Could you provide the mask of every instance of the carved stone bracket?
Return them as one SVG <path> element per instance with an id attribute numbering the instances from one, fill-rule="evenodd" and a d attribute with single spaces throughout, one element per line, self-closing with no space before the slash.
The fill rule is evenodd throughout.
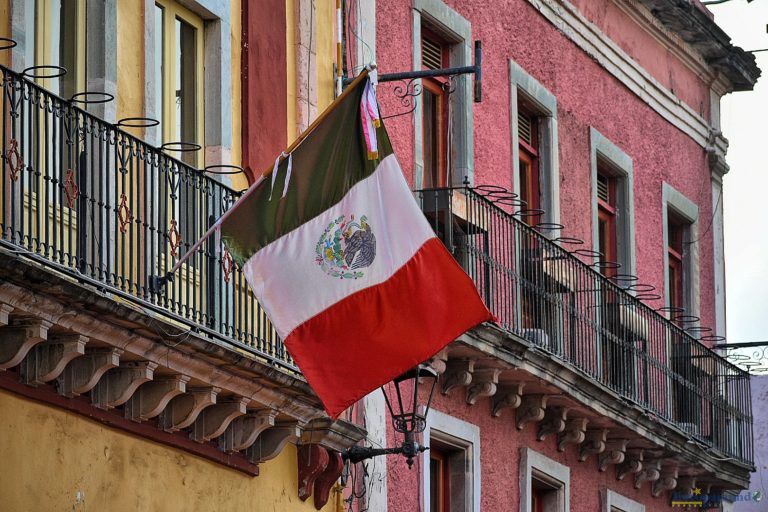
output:
<path id="1" fill-rule="evenodd" d="M 676 491 L 678 492 L 680 496 L 689 496 L 693 495 L 694 490 L 696 487 L 696 478 L 692 476 L 686 476 L 678 479 L 677 487 Z"/>
<path id="2" fill-rule="evenodd" d="M 581 444 L 579 452 L 579 461 L 584 462 L 590 455 L 595 454 L 599 455 L 603 453 L 606 447 L 606 442 L 608 433 L 608 429 L 596 429 L 587 431 L 584 442 Z M 622 453 L 622 459 L 623 457 L 623 451 Z"/>
<path id="3" fill-rule="evenodd" d="M 17 366 L 34 346 L 46 340 L 47 338 L 48 329 L 52 326 L 51 322 L 36 318 L 24 318 L 20 319 L 12 319 L 10 324 L 0 328 L 0 371 Z"/>
<path id="4" fill-rule="evenodd" d="M 230 452 L 245 450 L 253 444 L 261 433 L 274 426 L 276 417 L 278 412 L 271 409 L 265 409 L 236 418 L 219 439 L 219 446 L 223 451 Z"/>
<path id="5" fill-rule="evenodd" d="M 159 415 L 173 398 L 185 392 L 187 382 L 191 379 L 187 376 L 181 375 L 176 375 L 170 377 L 152 381 L 141 386 L 126 404 L 125 411 L 125 417 L 134 421 L 144 421 Z"/>
<path id="6" fill-rule="evenodd" d="M 344 467 L 344 463 L 340 452 L 328 451 L 329 455 L 329 461 L 325 469 L 317 478 L 314 485 L 314 504 L 316 509 L 320 510 L 325 506 L 329 499 L 331 491 L 335 483 L 340 477 Z"/>
<path id="7" fill-rule="evenodd" d="M 160 415 L 158 423 L 161 428 L 167 431 L 172 432 L 186 428 L 192 425 L 202 411 L 207 407 L 216 404 L 216 398 L 221 389 L 216 387 L 190 389 L 185 393 L 172 399 Z"/>
<path id="8" fill-rule="evenodd" d="M 474 370 L 474 360 L 468 359 L 454 359 L 448 361 L 445 373 L 442 377 L 442 394 L 447 395 L 453 388 L 461 386 L 468 386 L 472 381 L 472 374 Z"/>
<path id="9" fill-rule="evenodd" d="M 645 482 L 654 483 L 661 477 L 661 462 L 657 460 L 655 461 L 649 461 L 645 463 L 643 469 L 639 472 L 635 474 L 635 478 L 634 485 L 635 489 L 640 489 Z"/>
<path id="10" fill-rule="evenodd" d="M 40 385 L 55 379 L 63 372 L 67 364 L 74 359 L 85 354 L 85 348 L 88 338 L 77 334 L 69 334 L 54 337 L 48 341 L 36 345 L 24 360 L 21 367 L 22 379 L 25 384 L 32 385 Z"/>
<path id="11" fill-rule="evenodd" d="M 544 419 L 548 396 L 540 394 L 533 394 L 529 395 L 524 395 L 521 404 L 517 410 L 516 424 L 517 430 L 523 430 L 528 423 L 540 421 Z"/>
<path id="12" fill-rule="evenodd" d="M 475 370 L 472 376 L 472 384 L 468 387 L 466 401 L 470 405 L 474 405 L 479 398 L 492 396 L 496 393 L 499 375 L 502 369 L 493 369 L 485 369 Z"/>
<path id="13" fill-rule="evenodd" d="M 652 495 L 655 497 L 659 497 L 663 493 L 675 489 L 677 486 L 679 471 L 678 467 L 673 467 L 664 470 L 658 479 L 653 483 L 652 490 Z"/>
<path id="14" fill-rule="evenodd" d="M 568 411 L 568 408 L 559 406 L 557 407 L 547 408 L 543 420 L 540 424 L 537 436 L 537 441 L 542 441 L 552 434 L 557 434 L 563 431 L 565 428 Z"/>
<path id="15" fill-rule="evenodd" d="M 87 349 L 84 355 L 75 359 L 67 365 L 58 380 L 58 390 L 61 395 L 71 397 L 86 393 L 95 387 L 105 372 L 118 366 L 120 356 L 124 351 L 117 348 L 101 348 L 91 350 Z"/>
<path id="16" fill-rule="evenodd" d="M 91 394 L 91 401 L 97 407 L 106 409 L 113 408 L 126 403 L 141 385 L 153 379 L 154 371 L 158 365 L 152 362 L 124 362 L 120 367 L 107 371 L 94 388 Z"/>
<path id="17" fill-rule="evenodd" d="M 10 314 L 14 308 L 9 305 L 4 303 L 0 303 L 0 327 L 8 325 L 10 320 Z"/>
<path id="18" fill-rule="evenodd" d="M 563 452 L 568 444 L 579 444 L 583 442 L 586 436 L 586 429 L 588 420 L 585 418 L 574 418 L 567 421 L 564 430 L 558 434 L 557 443 L 558 441 L 558 451 Z"/>
<path id="19" fill-rule="evenodd" d="M 246 407 L 251 399 L 244 397 L 235 397 L 223 402 L 218 403 L 207 408 L 198 416 L 194 423 L 190 438 L 198 442 L 205 442 L 221 435 L 235 418 L 243 415 L 247 412 Z"/>
<path id="20" fill-rule="evenodd" d="M 329 464 L 330 457 L 328 451 L 324 448 L 317 444 L 305 444 L 298 447 L 297 453 L 298 461 L 298 495 L 301 500 L 305 501 L 311 496 L 316 480 L 323 472 Z"/>
<path id="21" fill-rule="evenodd" d="M 499 417 L 503 410 L 511 408 L 512 409 L 516 409 L 521 405 L 522 399 L 522 393 L 525 383 L 520 382 L 507 385 L 501 387 L 494 396 L 493 400 L 492 415 L 495 417 Z"/>
<path id="22" fill-rule="evenodd" d="M 430 366 L 440 375 L 446 372 L 447 366 L 448 352 L 446 347 L 426 362 Z"/>
<path id="23" fill-rule="evenodd" d="M 643 468 L 643 449 L 633 449 L 631 450 L 627 450 L 625 454 L 624 461 L 618 465 L 616 470 L 617 474 L 617 480 L 622 481 L 627 475 L 634 474 L 638 474 Z"/>
<path id="24" fill-rule="evenodd" d="M 288 442 L 296 443 L 302 435 L 303 423 L 298 421 L 289 421 L 287 422 L 276 422 L 275 426 L 268 429 L 258 436 L 256 442 L 246 449 L 245 453 L 247 457 L 252 463 L 256 464 L 270 460 L 277 456 Z"/>

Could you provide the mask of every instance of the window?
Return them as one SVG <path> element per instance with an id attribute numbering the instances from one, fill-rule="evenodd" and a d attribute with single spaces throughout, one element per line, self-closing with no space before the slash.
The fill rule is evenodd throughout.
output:
<path id="1" fill-rule="evenodd" d="M 35 30 L 34 53 L 35 65 L 57 65 L 66 69 L 66 74 L 58 78 L 37 80 L 43 85 L 67 99 L 71 98 L 74 94 L 85 91 L 85 60 L 87 47 L 85 43 L 85 19 L 86 9 L 85 0 L 35 0 Z"/>
<path id="2" fill-rule="evenodd" d="M 609 177 L 598 163 L 597 190 L 598 216 L 598 251 L 601 255 L 602 260 L 609 263 L 600 267 L 601 272 L 608 277 L 616 275 L 616 270 L 610 263 L 614 262 L 618 263 L 617 257 L 618 251 L 616 222 L 617 210 L 616 185 L 616 178 Z"/>
<path id="3" fill-rule="evenodd" d="M 529 224 L 559 221 L 559 157 L 557 127 L 557 100 L 548 90 L 514 62 L 510 60 L 509 65 L 511 92 L 510 106 L 513 160 L 513 189 L 525 203 L 524 209 L 532 211 L 522 219 Z M 543 210 L 543 213 L 535 214 L 534 210 Z"/>
<path id="4" fill-rule="evenodd" d="M 480 436 L 478 427 L 435 410 L 430 410 L 427 420 L 427 426 L 424 432 L 424 442 L 430 449 L 421 455 L 422 467 L 428 472 L 422 479 L 422 508 L 428 512 L 480 512 Z"/>
<path id="5" fill-rule="evenodd" d="M 155 83 L 157 102 L 156 118 L 160 121 L 160 131 L 163 143 L 174 142 L 185 142 L 203 145 L 203 23 L 200 17 L 174 2 L 163 0 L 156 3 L 155 9 L 154 50 L 155 73 L 158 78 Z M 192 166 L 200 166 L 202 159 L 201 151 L 189 151 L 181 153 L 181 159 Z"/>
<path id="6" fill-rule="evenodd" d="M 602 510 L 605 512 L 645 512 L 645 506 L 635 501 L 625 497 L 609 489 L 605 489 L 601 492 Z"/>
<path id="7" fill-rule="evenodd" d="M 447 89 L 448 85 L 446 78 L 426 78 L 422 80 L 423 121 L 422 125 L 423 134 L 424 188 L 436 188 L 445 187 L 448 182 L 448 157 L 447 152 L 449 147 L 448 116 L 449 109 Z M 422 69 L 439 69 L 448 66 L 448 45 L 427 27 L 422 26 Z"/>
<path id="8" fill-rule="evenodd" d="M 676 311 L 685 309 L 683 285 L 684 248 L 683 243 L 684 234 L 687 230 L 686 223 L 673 212 L 668 212 L 667 226 L 668 240 L 667 246 L 668 266 L 668 297 L 669 306 Z"/>
<path id="9" fill-rule="evenodd" d="M 668 184 L 662 183 L 662 205 L 663 237 L 665 245 L 665 292 L 666 304 L 672 312 L 670 318 L 682 314 L 697 316 L 699 308 L 698 290 L 699 286 L 697 244 L 691 242 L 697 239 L 698 225 L 698 206 Z"/>
<path id="10" fill-rule="evenodd" d="M 570 469 L 563 465 L 527 447 L 522 447 L 521 451 L 520 468 L 520 512 L 565 512 L 570 511 Z"/>
<path id="11" fill-rule="evenodd" d="M 452 93 L 448 94 L 442 86 L 447 83 L 442 79 L 432 80 L 422 79 L 422 93 L 414 111 L 414 183 L 416 188 L 461 185 L 466 178 L 471 184 L 474 178 L 473 93 L 472 81 L 466 76 L 454 78 L 450 85 Z M 440 67 L 459 67 L 473 64 L 471 23 L 441 0 L 413 0 L 413 63 L 414 69 L 434 69 Z"/>

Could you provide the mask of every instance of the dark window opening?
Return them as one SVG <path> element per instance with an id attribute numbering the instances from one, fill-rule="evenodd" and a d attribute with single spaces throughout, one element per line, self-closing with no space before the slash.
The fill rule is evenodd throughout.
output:
<path id="1" fill-rule="evenodd" d="M 422 78 L 422 113 L 424 177 L 423 184 L 424 188 L 436 188 L 448 186 L 448 160 L 447 156 L 449 131 L 448 124 L 449 99 L 447 92 L 447 78 Z M 422 49 L 422 69 L 437 69 L 448 66 L 449 60 L 449 44 L 428 28 L 423 26 L 421 43 Z"/>

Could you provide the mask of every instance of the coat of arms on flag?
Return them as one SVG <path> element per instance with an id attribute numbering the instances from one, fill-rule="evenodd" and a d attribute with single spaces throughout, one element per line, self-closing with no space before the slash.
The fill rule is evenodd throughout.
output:
<path id="1" fill-rule="evenodd" d="M 373 85 L 364 72 L 331 106 L 286 160 L 275 166 L 273 178 L 256 183 L 221 225 L 222 237 L 243 271 L 253 291 L 309 383 L 323 403 L 329 415 L 335 417 L 366 394 L 427 359 L 470 328 L 492 318 L 471 281 L 434 234 L 411 193 L 378 114 Z M 272 194 L 275 187 L 284 192 Z"/>

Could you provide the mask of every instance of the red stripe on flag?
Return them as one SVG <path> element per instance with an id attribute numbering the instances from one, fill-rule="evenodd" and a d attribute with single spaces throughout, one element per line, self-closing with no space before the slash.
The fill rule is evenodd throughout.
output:
<path id="1" fill-rule="evenodd" d="M 436 238 L 430 238 L 408 262 L 383 283 L 352 294 L 302 324 L 287 337 L 285 344 L 309 383 L 323 403 L 328 414 L 335 418 L 348 407 L 370 392 L 432 356 L 460 335 L 476 325 L 493 318 L 481 300 L 471 280 Z"/>

